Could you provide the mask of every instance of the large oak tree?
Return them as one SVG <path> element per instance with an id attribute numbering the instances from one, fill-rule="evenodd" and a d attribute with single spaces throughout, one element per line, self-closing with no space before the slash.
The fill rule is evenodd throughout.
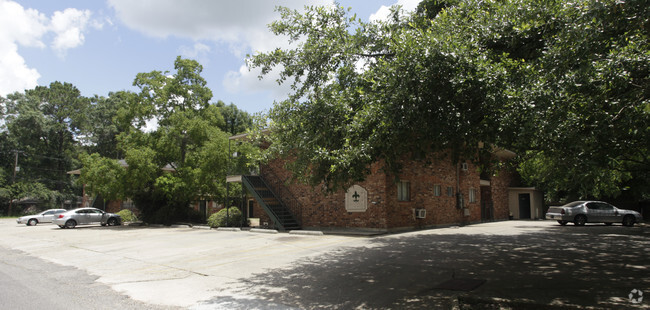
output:
<path id="1" fill-rule="evenodd" d="M 251 56 L 248 65 L 262 69 L 262 75 L 279 69 L 279 83 L 290 83 L 293 90 L 288 99 L 277 103 L 270 113 L 272 122 L 270 155 L 292 156 L 291 167 L 298 177 L 314 185 L 324 182 L 328 189 L 335 189 L 364 178 L 371 163 L 381 160 L 389 171 L 398 172 L 400 159 L 423 158 L 422 154 L 449 150 L 453 163 L 465 159 L 479 160 L 479 142 L 511 148 L 520 154 L 521 172 L 527 181 L 549 192 L 553 198 L 569 198 L 615 196 L 623 189 L 632 186 L 637 198 L 648 197 L 650 161 L 648 150 L 650 136 L 648 18 L 648 0 L 502 1 L 423 1 L 415 14 L 405 14 L 396 9 L 387 21 L 363 22 L 343 8 L 308 7 L 304 13 L 279 7 L 282 18 L 269 26 L 275 34 L 288 36 L 293 46 Z"/>

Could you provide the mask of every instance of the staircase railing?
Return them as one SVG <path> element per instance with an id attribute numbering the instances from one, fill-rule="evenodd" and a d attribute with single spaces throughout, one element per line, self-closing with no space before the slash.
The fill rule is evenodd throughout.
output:
<path id="1" fill-rule="evenodd" d="M 281 201 L 261 176 L 242 176 L 242 183 L 248 190 L 256 200 L 260 206 L 264 209 L 274 223 L 277 229 L 282 230 L 291 230 L 300 229 L 300 224 L 293 216 L 289 209 Z"/>
<path id="2" fill-rule="evenodd" d="M 293 192 L 290 189 L 286 184 L 289 179 L 287 178 L 283 179 L 276 171 L 268 166 L 261 168 L 261 174 L 264 178 L 267 183 L 276 195 L 276 196 L 291 212 L 296 218 L 299 223 L 303 224 L 303 209 L 302 205 L 297 198 L 298 196 Z"/>
<path id="3" fill-rule="evenodd" d="M 103 205 L 104 199 L 100 196 L 102 195 L 95 195 L 93 199 L 89 206 L 87 207 L 93 207 L 98 209 L 102 209 L 103 211 Z M 100 206 L 96 206 L 97 203 L 99 203 L 102 205 Z"/>

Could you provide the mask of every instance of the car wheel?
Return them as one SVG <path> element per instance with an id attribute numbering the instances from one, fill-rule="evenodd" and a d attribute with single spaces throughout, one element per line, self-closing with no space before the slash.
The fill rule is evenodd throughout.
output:
<path id="1" fill-rule="evenodd" d="M 560 220 L 557 221 L 560 225 L 565 226 L 568 222 L 569 221 Z"/>
<path id="2" fill-rule="evenodd" d="M 76 221 L 72 220 L 68 220 L 67 222 L 66 220 L 65 227 L 68 228 L 75 228 L 77 224 Z"/>
<path id="3" fill-rule="evenodd" d="M 584 226 L 587 221 L 587 217 L 585 215 L 579 214 L 581 215 L 577 215 L 574 219 L 574 224 L 577 226 Z"/>
<path id="4" fill-rule="evenodd" d="M 36 226 L 38 222 L 36 219 L 31 219 L 27 222 L 27 226 Z"/>
<path id="5" fill-rule="evenodd" d="M 107 222 L 108 227 L 109 226 L 113 226 L 117 225 L 117 219 L 113 218 L 109 218 Z"/>
<path id="6" fill-rule="evenodd" d="M 624 226 L 632 227 L 635 223 L 636 222 L 634 216 L 630 215 L 626 215 L 623 219 L 623 222 L 622 222 Z"/>

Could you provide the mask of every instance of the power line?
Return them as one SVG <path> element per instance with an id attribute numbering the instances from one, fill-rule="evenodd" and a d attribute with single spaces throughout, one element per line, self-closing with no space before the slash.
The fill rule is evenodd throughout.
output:
<path id="1" fill-rule="evenodd" d="M 24 151 L 12 150 L 14 151 L 0 151 L 0 153 L 11 154 L 17 153 L 30 156 L 33 157 L 37 157 L 51 159 L 56 160 L 65 161 L 68 159 L 57 157 L 53 157 L 41 155 L 31 154 Z"/>

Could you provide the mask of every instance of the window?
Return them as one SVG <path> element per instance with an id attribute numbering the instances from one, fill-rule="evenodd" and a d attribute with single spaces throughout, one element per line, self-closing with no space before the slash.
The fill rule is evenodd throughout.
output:
<path id="1" fill-rule="evenodd" d="M 476 190 L 474 188 L 470 188 L 469 193 L 469 202 L 472 203 L 477 201 L 476 196 Z"/>
<path id="2" fill-rule="evenodd" d="M 441 185 L 434 185 L 434 196 L 441 196 Z"/>
<path id="3" fill-rule="evenodd" d="M 454 193 L 453 187 L 449 186 L 448 188 L 447 186 L 447 196 L 451 197 L 455 194 Z"/>
<path id="4" fill-rule="evenodd" d="M 599 203 L 599 209 L 602 210 L 609 211 L 613 211 L 615 207 L 607 203 Z"/>
<path id="5" fill-rule="evenodd" d="M 398 186 L 397 191 L 398 197 L 398 201 L 409 201 L 410 199 L 410 193 L 409 182 L 405 181 L 401 181 L 397 184 Z"/>

